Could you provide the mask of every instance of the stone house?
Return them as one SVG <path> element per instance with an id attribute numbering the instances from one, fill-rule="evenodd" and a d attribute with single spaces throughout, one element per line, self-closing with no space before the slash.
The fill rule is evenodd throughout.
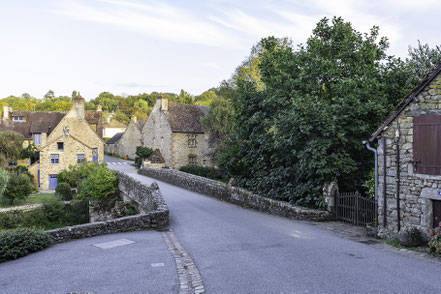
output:
<path id="1" fill-rule="evenodd" d="M 377 162 L 378 176 L 377 196 L 378 204 L 378 232 L 380 236 L 392 237 L 409 228 L 415 228 L 421 231 L 427 239 L 429 229 L 441 223 L 441 63 L 435 69 L 413 92 L 409 94 L 390 116 L 386 120 L 372 135 L 369 139 L 369 143 L 377 143 L 376 153 L 378 158 Z"/>
<path id="2" fill-rule="evenodd" d="M 131 121 L 127 128 L 122 135 L 118 141 L 117 148 L 115 148 L 115 154 L 116 154 L 122 157 L 127 157 L 133 159 L 136 157 L 136 146 L 143 146 L 143 139 L 142 132 L 143 128 L 146 123 L 146 120 L 137 120 L 136 116 L 132 116 Z"/>
<path id="3" fill-rule="evenodd" d="M 121 123 L 114 119 L 113 120 L 110 116 L 108 117 L 107 117 L 105 122 L 103 125 L 103 137 L 106 138 L 111 138 L 118 133 L 123 133 L 126 129 L 127 126 L 125 124 Z"/>
<path id="4" fill-rule="evenodd" d="M 118 154 L 118 147 L 119 141 L 121 138 L 123 134 L 123 132 L 120 132 L 111 137 L 105 144 L 104 147 L 104 151 L 105 153 L 114 154 Z"/>
<path id="5" fill-rule="evenodd" d="M 102 112 L 98 111 L 85 111 L 85 103 L 83 98 L 75 98 L 71 109 L 67 112 L 47 112 L 13 111 L 9 108 L 4 110 L 0 124 L 0 130 L 7 130 L 14 131 L 23 135 L 25 140 L 24 147 L 32 143 L 40 152 L 40 160 L 32 164 L 27 160 L 30 165 L 28 168 L 29 172 L 34 175 L 34 181 L 43 189 L 55 189 L 57 182 L 57 177 L 58 173 L 83 160 L 98 162 L 102 162 L 104 149 L 102 137 Z"/>
<path id="6" fill-rule="evenodd" d="M 209 135 L 205 133 L 201 125 L 201 118 L 205 115 L 209 108 L 205 106 L 201 106 L 175 103 L 169 103 L 166 97 L 158 98 L 152 111 L 142 131 L 144 146 L 148 147 L 154 150 L 158 149 L 164 160 L 166 167 L 177 169 L 186 165 L 214 166 L 210 156 L 212 149 L 209 143 Z"/>

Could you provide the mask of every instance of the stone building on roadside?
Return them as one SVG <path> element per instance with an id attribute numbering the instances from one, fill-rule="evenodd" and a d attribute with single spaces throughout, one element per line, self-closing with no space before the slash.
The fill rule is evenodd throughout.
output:
<path id="1" fill-rule="evenodd" d="M 378 232 L 380 236 L 391 237 L 412 228 L 420 230 L 427 239 L 429 229 L 438 225 L 441 220 L 441 63 L 435 69 L 419 86 L 415 88 L 377 130 L 372 135 L 369 139 L 369 143 L 378 144 L 377 150 L 378 160 L 378 186 L 377 190 L 378 204 Z"/>
<path id="2" fill-rule="evenodd" d="M 148 147 L 154 150 L 158 149 L 165 162 L 165 166 L 169 168 L 177 169 L 183 166 L 188 165 L 213 166 L 212 160 L 210 156 L 212 149 L 209 143 L 209 134 L 205 133 L 201 125 L 201 120 L 210 108 L 203 106 L 175 103 L 169 103 L 167 97 L 159 97 L 142 131 L 144 146 Z"/>
<path id="3" fill-rule="evenodd" d="M 85 111 L 85 102 L 83 98 L 74 98 L 72 108 L 67 112 L 46 112 L 14 111 L 5 105 L 0 123 L 0 130 L 8 130 L 23 134 L 24 140 L 23 147 L 33 143 L 40 152 L 40 159 L 32 164 L 27 160 L 30 165 L 28 168 L 29 172 L 34 175 L 34 181 L 43 189 L 55 189 L 58 183 L 57 178 L 58 173 L 79 162 L 84 160 L 98 162 L 102 162 L 103 158 L 104 146 L 102 138 L 102 111 Z"/>
<path id="4" fill-rule="evenodd" d="M 116 134 L 107 141 L 104 146 L 104 152 L 110 154 L 114 154 L 112 155 L 118 154 L 118 147 L 119 141 L 121 138 L 123 134 L 123 132 Z"/>
<path id="5" fill-rule="evenodd" d="M 115 154 L 125 158 L 135 159 L 136 155 L 136 146 L 143 146 L 143 137 L 142 132 L 143 128 L 146 123 L 146 120 L 137 120 L 136 116 L 133 115 L 129 124 L 124 132 L 118 141 L 117 148 L 115 148 Z"/>
<path id="6" fill-rule="evenodd" d="M 125 124 L 121 123 L 109 116 L 110 117 L 107 117 L 105 122 L 103 125 L 103 138 L 111 138 L 115 135 L 119 133 L 123 133 L 126 129 L 127 126 Z"/>

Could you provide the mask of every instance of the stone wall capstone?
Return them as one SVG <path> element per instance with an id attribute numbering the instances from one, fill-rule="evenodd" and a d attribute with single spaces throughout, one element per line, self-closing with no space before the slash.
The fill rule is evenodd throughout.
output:
<path id="1" fill-rule="evenodd" d="M 176 186 L 219 199 L 223 201 L 275 215 L 300 220 L 319 221 L 332 220 L 332 214 L 327 211 L 317 210 L 296 206 L 289 203 L 275 200 L 263 197 L 243 189 L 213 180 L 183 172 L 169 169 L 164 169 L 144 168 L 137 173 L 163 181 Z"/>
<path id="2" fill-rule="evenodd" d="M 119 183 L 119 188 L 122 193 L 132 201 L 138 204 L 139 209 L 142 210 L 140 214 L 99 222 L 84 224 L 46 231 L 52 238 L 55 243 L 65 242 L 70 240 L 95 236 L 105 234 L 139 230 L 163 228 L 168 226 L 169 222 L 169 209 L 159 190 L 158 186 L 155 182 L 149 187 L 134 179 L 122 173 L 117 172 Z"/>

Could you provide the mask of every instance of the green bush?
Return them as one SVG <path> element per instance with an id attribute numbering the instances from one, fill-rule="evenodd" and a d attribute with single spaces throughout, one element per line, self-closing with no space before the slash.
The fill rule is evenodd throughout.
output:
<path id="1" fill-rule="evenodd" d="M 86 179 L 91 175 L 95 173 L 99 169 L 106 168 L 106 164 L 99 164 L 91 162 L 86 162 L 86 163 L 79 165 L 74 166 L 70 165 L 68 169 L 63 171 L 58 174 L 58 183 L 67 183 L 73 188 L 78 188 L 82 180 Z"/>
<path id="2" fill-rule="evenodd" d="M 28 175 L 24 173 L 11 173 L 4 196 L 4 197 L 8 199 L 12 205 L 15 199 L 24 199 L 30 195 L 35 189 Z"/>
<path id="3" fill-rule="evenodd" d="M 207 167 L 194 165 L 188 165 L 180 168 L 180 171 L 212 179 L 217 180 L 224 181 L 224 182 L 228 181 L 228 177 L 226 173 L 223 170 L 211 167 Z"/>
<path id="4" fill-rule="evenodd" d="M 49 235 L 43 232 L 30 229 L 22 228 L 0 232 L 0 262 L 17 259 L 18 258 L 27 255 L 27 254 L 41 250 L 47 247 L 51 244 L 51 239 Z"/>
<path id="5" fill-rule="evenodd" d="M 441 222 L 438 226 L 430 230 L 430 240 L 428 244 L 429 247 L 428 250 L 429 253 L 441 254 Z"/>
<path id="6" fill-rule="evenodd" d="M 101 167 L 92 174 L 87 178 L 82 181 L 79 187 L 79 193 L 78 197 L 82 199 L 96 200 L 100 200 L 116 192 L 118 188 L 118 179 L 114 171 L 110 170 L 105 167 Z"/>
<path id="7" fill-rule="evenodd" d="M 2 196 L 6 190 L 9 179 L 9 174 L 6 170 L 0 169 L 0 197 L 2 197 Z"/>
<path id="8" fill-rule="evenodd" d="M 88 201 L 75 201 L 69 204 L 65 204 L 55 197 L 43 203 L 43 207 L 41 208 L 25 211 L 17 210 L 8 212 L 0 213 L 0 230 L 5 229 L 13 229 L 21 227 L 25 227 L 43 229 L 51 229 L 68 226 L 81 224 L 89 222 L 89 214 Z"/>
<path id="9" fill-rule="evenodd" d="M 69 183 L 63 182 L 58 184 L 55 190 L 56 195 L 57 195 L 63 200 L 68 201 L 72 200 L 72 189 Z"/>
<path id="10" fill-rule="evenodd" d="M 137 146 L 136 149 L 135 166 L 139 168 L 141 166 L 142 162 L 142 160 L 148 158 L 153 152 L 154 151 L 150 148 L 141 146 Z"/>

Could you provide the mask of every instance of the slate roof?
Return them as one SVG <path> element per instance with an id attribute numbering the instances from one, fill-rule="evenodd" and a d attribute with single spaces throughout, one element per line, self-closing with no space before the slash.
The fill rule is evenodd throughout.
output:
<path id="1" fill-rule="evenodd" d="M 114 144 L 118 142 L 124 133 L 122 132 L 116 134 L 105 143 L 107 144 Z"/>
<path id="2" fill-rule="evenodd" d="M 152 163 L 165 163 L 165 161 L 159 149 L 156 149 L 148 158 L 148 160 Z"/>
<path id="3" fill-rule="evenodd" d="M 372 142 L 375 141 L 378 136 L 382 133 L 386 126 L 387 126 L 412 102 L 425 87 L 431 83 L 436 76 L 441 73 L 441 62 L 436 68 L 423 79 L 420 83 L 396 108 L 389 116 L 371 136 L 368 141 Z"/>
<path id="4" fill-rule="evenodd" d="M 173 103 L 169 103 L 167 112 L 165 112 L 166 117 L 171 127 L 173 133 L 204 133 L 203 129 L 200 122 L 202 117 L 208 112 L 209 107 L 205 106 L 200 106 L 187 104 Z"/>
<path id="5" fill-rule="evenodd" d="M 20 122 L 9 120 L 0 120 L 0 130 L 10 130 L 22 134 L 27 139 L 32 139 L 32 133 L 45 133 L 50 134 L 64 117 L 67 112 L 61 111 L 14 111 L 9 114 L 12 116 L 24 116 L 26 121 Z M 102 137 L 102 112 L 96 111 L 85 111 L 85 118 L 88 123 L 97 125 L 96 131 L 99 136 Z"/>

